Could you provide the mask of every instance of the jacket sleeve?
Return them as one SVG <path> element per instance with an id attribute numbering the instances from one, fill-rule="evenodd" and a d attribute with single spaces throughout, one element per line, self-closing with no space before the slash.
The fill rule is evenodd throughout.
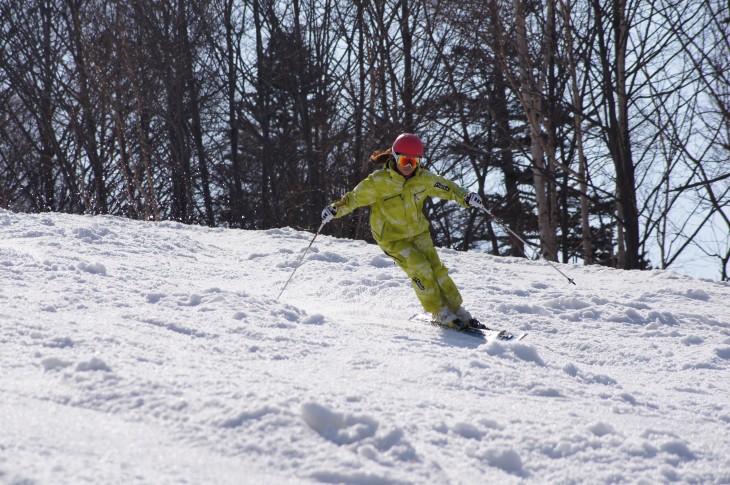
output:
<path id="1" fill-rule="evenodd" d="M 465 208 L 469 208 L 464 199 L 469 192 L 454 182 L 439 175 L 429 173 L 431 179 L 429 182 L 430 186 L 428 192 L 430 196 L 455 201 Z"/>
<path id="2" fill-rule="evenodd" d="M 343 198 L 331 204 L 338 209 L 335 218 L 344 216 L 350 213 L 359 207 L 368 206 L 374 203 L 378 198 L 378 193 L 373 173 L 369 176 L 363 180 L 351 191 L 346 193 Z"/>

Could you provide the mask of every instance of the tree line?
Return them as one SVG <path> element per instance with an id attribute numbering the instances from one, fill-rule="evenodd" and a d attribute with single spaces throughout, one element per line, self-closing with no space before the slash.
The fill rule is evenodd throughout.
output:
<path id="1" fill-rule="evenodd" d="M 388 147 L 400 132 L 417 133 L 426 144 L 425 166 L 481 194 L 497 220 L 435 199 L 426 205 L 436 244 L 459 249 L 478 248 L 496 254 L 533 256 L 536 250 L 550 260 L 637 269 L 671 267 L 691 248 L 715 259 L 720 279 L 728 280 L 730 257 L 730 69 L 730 7 L 725 0 L 491 0 L 27 0 L 21 7 L 7 0 L 0 5 L 0 207 L 25 212 L 58 211 L 256 229 L 290 226 L 309 230 L 318 227 L 321 208 L 342 196 L 375 168 L 367 161 L 372 151 Z M 328 226 L 330 233 L 345 237 L 370 239 L 366 209 Z"/>

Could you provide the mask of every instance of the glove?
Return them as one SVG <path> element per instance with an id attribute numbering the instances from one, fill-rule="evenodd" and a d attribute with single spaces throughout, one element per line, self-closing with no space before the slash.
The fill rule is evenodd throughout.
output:
<path id="1" fill-rule="evenodd" d="M 337 212 L 337 208 L 331 205 L 330 205 L 326 207 L 325 207 L 321 214 L 322 222 L 324 224 L 325 224 L 332 220 L 335 216 Z"/>
<path id="2" fill-rule="evenodd" d="M 482 199 L 481 198 L 478 194 L 472 192 L 467 194 L 464 199 L 466 204 L 471 207 L 482 208 L 484 208 Z"/>

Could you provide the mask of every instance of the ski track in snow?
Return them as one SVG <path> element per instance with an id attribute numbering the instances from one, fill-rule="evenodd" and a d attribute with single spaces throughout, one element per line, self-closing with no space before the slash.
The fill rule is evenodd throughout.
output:
<path id="1" fill-rule="evenodd" d="M 412 483 L 730 483 L 730 285 L 664 271 L 621 271 L 600 267 L 560 267 L 577 281 L 575 287 L 542 262 L 439 249 L 468 306 L 487 325 L 530 333 L 521 342 L 489 342 L 408 320 L 421 310 L 405 276 L 375 245 L 320 235 L 279 301 L 275 299 L 313 235 L 288 228 L 254 231 L 203 228 L 171 222 L 147 223 L 116 218 L 51 214 L 29 215 L 0 211 L 0 483 L 342 483 L 366 485 Z"/>

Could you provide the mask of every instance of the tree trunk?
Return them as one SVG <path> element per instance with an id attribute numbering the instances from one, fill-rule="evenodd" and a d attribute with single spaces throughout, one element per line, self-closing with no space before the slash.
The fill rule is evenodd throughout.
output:
<path id="1" fill-rule="evenodd" d="M 616 59 L 618 115 L 616 130 L 616 156 L 615 161 L 617 173 L 617 182 L 619 186 L 619 200 L 622 212 L 621 223 L 623 227 L 626 254 L 625 269 L 643 269 L 639 252 L 639 219 L 636 201 L 635 178 L 635 170 L 632 158 L 629 130 L 629 121 L 626 70 L 626 59 L 629 31 L 626 15 L 626 0 L 614 0 L 614 32 L 616 43 Z"/>
<path id="2" fill-rule="evenodd" d="M 232 188 L 232 193 L 229 197 L 229 205 L 231 213 L 228 221 L 238 227 L 242 227 L 243 203 L 241 168 L 239 158 L 239 141 L 238 112 L 236 106 L 236 100 L 237 70 L 235 60 L 235 53 L 238 49 L 234 44 L 232 15 L 234 0 L 226 0 L 224 15 L 224 24 L 226 39 L 227 94 L 228 108 L 229 146 L 231 162 Z"/>
<path id="3" fill-rule="evenodd" d="M 212 228 L 215 222 L 210 186 L 209 170 L 205 147 L 203 141 L 203 132 L 201 124 L 200 105 L 197 83 L 194 72 L 193 60 L 194 48 L 191 44 L 188 32 L 188 17 L 186 0 L 178 0 L 178 14 L 179 18 L 177 22 L 179 41 L 182 46 L 182 55 L 180 60 L 182 75 L 185 79 L 184 85 L 189 97 L 189 104 L 186 109 L 191 117 L 192 142 L 195 146 L 198 160 L 198 168 L 200 175 L 200 185 L 203 197 L 205 223 Z M 190 173 L 191 180 L 189 182 L 192 191 L 192 173 Z"/>
<path id="4" fill-rule="evenodd" d="M 271 198 L 276 196 L 273 189 L 273 173 L 272 166 L 269 162 L 270 154 L 273 149 L 271 142 L 269 120 L 268 106 L 264 68 L 265 62 L 263 40 L 263 32 L 264 28 L 260 4 L 260 0 L 253 0 L 253 10 L 256 41 L 256 65 L 257 69 L 256 78 L 256 118 L 260 125 L 261 146 L 260 159 L 261 164 L 260 195 L 261 213 L 258 219 L 260 228 L 266 228 L 273 227 L 274 217 Z"/>
<path id="5" fill-rule="evenodd" d="M 529 123 L 533 166 L 533 183 L 535 188 L 542 253 L 546 259 L 556 261 L 558 250 L 558 246 L 555 222 L 555 209 L 550 184 L 551 171 L 546 162 L 546 144 L 542 134 L 543 117 L 540 84 L 544 83 L 544 74 L 538 82 L 531 73 L 531 66 L 527 40 L 526 21 L 523 0 L 513 0 L 513 5 L 515 16 L 515 30 L 517 49 L 519 60 L 520 84 L 519 95 Z M 552 52 L 552 31 L 548 28 L 546 37 L 543 42 L 544 49 L 543 74 Z M 554 153 L 548 155 L 548 160 L 554 159 Z M 548 0 L 549 5 L 553 5 L 553 0 Z"/>
<path id="6" fill-rule="evenodd" d="M 571 0 L 560 1 L 566 32 L 567 53 L 571 80 L 574 117 L 573 117 L 576 141 L 579 169 L 580 210 L 581 222 L 583 257 L 585 266 L 593 264 L 593 247 L 589 218 L 589 202 L 587 194 L 587 165 L 583 145 L 582 115 L 583 111 L 583 99 L 580 92 L 577 74 L 577 65 L 574 54 L 573 27 L 571 22 L 572 4 Z"/>
<path id="7" fill-rule="evenodd" d="M 509 122 L 510 117 L 507 102 L 507 84 L 500 69 L 494 68 L 494 84 L 493 88 L 495 104 L 495 121 L 497 125 L 495 147 L 499 150 L 500 164 L 504 176 L 505 198 L 504 218 L 513 232 L 518 235 L 522 235 L 524 231 L 525 219 L 523 207 L 519 194 L 519 184 L 523 175 L 515 165 L 512 150 L 511 132 Z M 511 243 L 510 256 L 519 257 L 525 257 L 525 250 L 523 242 L 512 233 L 508 233 Z"/>
<path id="8" fill-rule="evenodd" d="M 626 88 L 626 54 L 628 38 L 628 28 L 625 9 L 626 5 L 625 0 L 612 0 L 612 21 L 614 37 L 614 55 L 612 59 L 605 38 L 606 34 L 600 24 L 603 12 L 600 0 L 593 0 L 593 6 L 598 24 L 599 53 L 601 62 L 601 71 L 608 120 L 605 129 L 609 151 L 614 164 L 616 175 L 616 217 L 618 224 L 618 267 L 625 269 L 637 269 L 641 267 L 639 254 L 639 223 L 636 203 L 635 176 L 630 146 L 628 119 L 628 100 Z M 617 75 L 614 85 L 613 72 Z"/>
<path id="9" fill-rule="evenodd" d="M 95 114 L 91 105 L 90 90 L 85 41 L 82 34 L 80 12 L 82 1 L 74 0 L 67 1 L 70 12 L 70 29 L 72 52 L 76 68 L 76 74 L 78 78 L 78 88 L 77 99 L 80 106 L 81 116 L 80 124 L 75 116 L 72 120 L 79 142 L 83 147 L 89 162 L 93 176 L 92 186 L 93 190 L 93 203 L 91 209 L 92 213 L 99 213 L 104 214 L 108 213 L 106 178 L 104 164 L 99 154 L 99 149 L 96 137 L 97 128 L 94 120 Z"/>

